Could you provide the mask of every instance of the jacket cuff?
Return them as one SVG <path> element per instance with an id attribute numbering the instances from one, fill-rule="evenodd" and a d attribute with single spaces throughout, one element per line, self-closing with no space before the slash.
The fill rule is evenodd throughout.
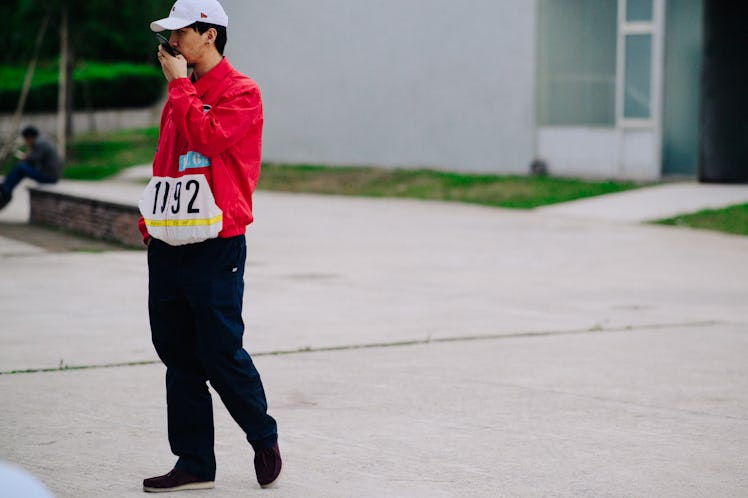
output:
<path id="1" fill-rule="evenodd" d="M 178 78 L 171 81 L 168 85 L 168 89 L 171 94 L 172 89 L 173 90 L 186 89 L 194 86 L 193 85 L 190 79 L 185 77 L 186 78 Z"/>

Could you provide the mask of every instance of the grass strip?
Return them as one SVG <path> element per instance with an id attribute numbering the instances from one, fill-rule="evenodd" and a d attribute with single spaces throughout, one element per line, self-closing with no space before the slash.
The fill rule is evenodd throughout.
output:
<path id="1" fill-rule="evenodd" d="M 265 164 L 258 187 L 263 190 L 357 196 L 409 198 L 470 203 L 499 207 L 524 209 L 638 188 L 644 184 L 628 181 L 597 181 L 567 178 L 458 173 L 423 169 L 389 169 L 369 167 Z M 64 174 L 67 179 L 97 180 L 109 177 L 130 166 L 152 162 L 159 129 L 149 128 L 116 132 L 79 135 L 71 142 Z M 6 161 L 2 170 L 8 171 L 13 161 Z"/>
<path id="2" fill-rule="evenodd" d="M 740 204 L 721 209 L 712 209 L 700 211 L 692 214 L 684 215 L 657 221 L 657 224 L 676 226 L 683 226 L 700 229 L 714 230 L 726 233 L 742 235 L 748 235 L 748 204 Z"/>
<path id="3" fill-rule="evenodd" d="M 331 167 L 316 165 L 291 165 L 265 164 L 258 187 L 264 190 L 358 196 L 406 198 L 461 202 L 501 207 L 527 209 L 550 204 L 638 188 L 644 184 L 625 181 L 595 181 L 565 178 L 454 173 L 424 169 L 415 170 L 362 167 Z"/>
<path id="4" fill-rule="evenodd" d="M 98 180 L 106 178 L 134 165 L 150 163 L 153 159 L 158 136 L 158 128 L 149 128 L 123 131 L 115 134 L 87 134 L 78 136 L 74 139 L 64 171 L 64 177 L 69 179 L 88 180 Z"/>

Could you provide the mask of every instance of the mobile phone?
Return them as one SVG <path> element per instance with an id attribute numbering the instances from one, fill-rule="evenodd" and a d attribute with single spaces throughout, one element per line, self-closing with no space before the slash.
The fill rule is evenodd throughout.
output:
<path id="1" fill-rule="evenodd" d="M 176 57 L 177 53 L 174 48 L 170 45 L 168 39 L 159 33 L 155 34 L 161 46 L 166 52 L 172 56 Z"/>

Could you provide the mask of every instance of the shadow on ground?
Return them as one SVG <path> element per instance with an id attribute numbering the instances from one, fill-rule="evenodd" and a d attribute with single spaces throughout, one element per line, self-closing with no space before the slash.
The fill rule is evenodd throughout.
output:
<path id="1" fill-rule="evenodd" d="M 35 246 L 50 252 L 60 253 L 67 252 L 100 252 L 118 250 L 127 250 L 131 248 L 118 244 L 89 238 L 56 229 L 22 223 L 14 223 L 0 222 L 0 237 L 4 237 Z"/>

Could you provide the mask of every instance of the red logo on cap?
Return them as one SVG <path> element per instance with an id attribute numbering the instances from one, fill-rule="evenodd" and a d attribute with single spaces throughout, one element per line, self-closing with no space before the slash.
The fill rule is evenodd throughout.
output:
<path id="1" fill-rule="evenodd" d="M 201 12 L 201 18 L 205 19 L 205 18 L 209 17 L 206 14 Z"/>

